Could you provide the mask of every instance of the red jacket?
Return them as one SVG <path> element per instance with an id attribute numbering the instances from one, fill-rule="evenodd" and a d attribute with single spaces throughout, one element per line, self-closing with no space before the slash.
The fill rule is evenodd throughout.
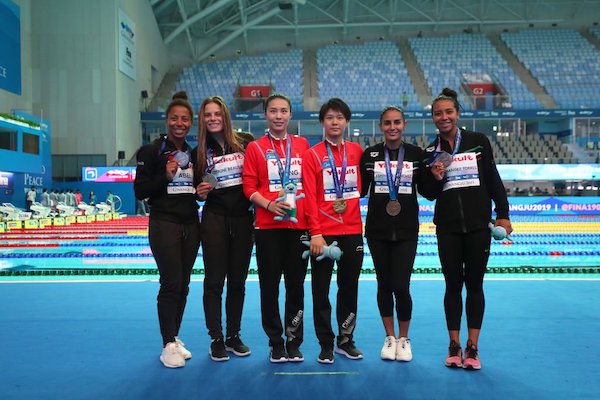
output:
<path id="1" fill-rule="evenodd" d="M 362 234 L 363 226 L 360 211 L 360 194 L 361 182 L 359 165 L 363 149 L 356 143 L 345 141 L 343 145 L 331 146 L 332 153 L 339 173 L 343 158 L 343 148 L 346 148 L 347 160 L 346 181 L 344 187 L 344 198 L 348 208 L 340 215 L 332 209 L 335 198 L 335 193 L 333 189 L 333 183 L 327 148 L 324 141 L 314 146 L 304 153 L 303 160 L 303 180 L 306 199 L 306 214 L 310 235 L 341 235 Z"/>
<path id="2" fill-rule="evenodd" d="M 243 189 L 245 196 L 249 198 L 257 192 L 272 202 L 278 197 L 281 185 L 276 158 L 274 154 L 273 145 L 277 154 L 283 163 L 285 158 L 286 141 L 272 138 L 268 134 L 249 144 L 246 150 L 243 171 Z M 305 198 L 296 201 L 298 223 L 294 223 L 290 221 L 274 221 L 275 214 L 261 207 L 256 207 L 256 221 L 255 225 L 257 229 L 306 229 L 305 206 Z M 291 142 L 291 166 L 290 177 L 298 186 L 298 195 L 303 193 L 302 154 L 310 147 L 308 141 L 304 138 L 287 134 Z"/>

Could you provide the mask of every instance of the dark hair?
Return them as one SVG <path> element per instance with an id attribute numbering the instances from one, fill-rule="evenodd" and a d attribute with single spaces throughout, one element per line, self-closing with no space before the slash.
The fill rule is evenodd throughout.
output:
<path id="1" fill-rule="evenodd" d="M 319 121 L 322 122 L 324 121 L 325 114 L 330 110 L 341 112 L 348 122 L 351 118 L 351 111 L 348 105 L 342 100 L 338 98 L 332 98 L 325 102 L 321 107 L 319 114 Z"/>
<path id="2" fill-rule="evenodd" d="M 292 107 L 290 99 L 286 96 L 280 93 L 274 93 L 270 95 L 269 95 L 265 101 L 264 102 L 263 110 L 265 114 L 268 106 L 271 101 L 275 99 L 282 99 L 284 100 L 288 103 L 289 107 L 291 113 L 292 111 Z"/>
<path id="3" fill-rule="evenodd" d="M 458 96 L 456 92 L 452 89 L 448 88 L 444 88 L 440 94 L 432 101 L 432 109 L 438 101 L 443 100 L 449 100 L 453 102 L 455 107 L 456 111 L 459 111 L 461 107 L 457 99 Z"/>
<path id="4" fill-rule="evenodd" d="M 402 108 L 398 106 L 394 105 L 389 105 L 385 107 L 381 113 L 379 118 L 379 122 L 381 125 L 382 119 L 385 113 L 391 110 L 394 110 L 400 112 L 402 115 L 402 119 L 404 119 L 404 112 Z"/>
<path id="5" fill-rule="evenodd" d="M 187 93 L 184 91 L 179 91 L 173 95 L 172 100 L 167 107 L 165 115 L 168 116 L 170 112 L 171 108 L 178 105 L 187 108 L 190 113 L 191 117 L 193 121 L 194 113 L 193 108 L 190 103 L 188 99 Z"/>

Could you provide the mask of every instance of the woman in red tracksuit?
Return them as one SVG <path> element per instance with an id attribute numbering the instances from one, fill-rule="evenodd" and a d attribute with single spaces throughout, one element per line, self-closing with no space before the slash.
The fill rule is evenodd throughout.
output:
<path id="1" fill-rule="evenodd" d="M 303 174 L 306 199 L 306 211 L 311 239 L 310 244 L 313 304 L 314 320 L 316 333 L 321 349 L 318 359 L 319 363 L 334 363 L 334 334 L 331 323 L 331 305 L 329 299 L 329 290 L 335 261 L 329 258 L 323 258 L 318 261 L 316 257 L 322 254 L 325 245 L 331 245 L 335 240 L 344 254 L 337 262 L 337 282 L 338 286 L 336 310 L 338 333 L 335 351 L 351 359 L 362 359 L 362 352 L 354 345 L 353 334 L 356 324 L 358 284 L 363 258 L 362 222 L 360 212 L 360 161 L 362 153 L 361 147 L 356 143 L 344 141 L 344 133 L 352 114 L 348 106 L 342 99 L 332 98 L 322 106 L 319 115 L 319 119 L 324 128 L 325 140 L 317 144 L 303 155 Z"/>
<path id="2" fill-rule="evenodd" d="M 287 130 L 291 114 L 291 104 L 288 98 L 280 94 L 273 94 L 266 99 L 264 106 L 265 116 L 269 126 L 268 134 L 250 143 L 246 150 L 243 172 L 243 192 L 255 206 L 256 213 L 255 232 L 256 255 L 260 287 L 262 323 L 271 348 L 270 361 L 276 363 L 291 361 L 298 362 L 304 359 L 300 349 L 303 339 L 304 283 L 308 262 L 301 257 L 306 248 L 302 242 L 308 240 L 304 213 L 305 199 L 299 198 L 294 202 L 280 199 L 284 188 L 290 188 L 297 196 L 292 196 L 294 200 L 303 193 L 302 168 L 302 154 L 310 147 L 306 139 L 288 134 Z M 284 320 L 282 324 L 279 308 L 279 285 L 283 273 L 286 290 Z M 285 343 L 282 336 L 285 332 L 286 338 Z"/>

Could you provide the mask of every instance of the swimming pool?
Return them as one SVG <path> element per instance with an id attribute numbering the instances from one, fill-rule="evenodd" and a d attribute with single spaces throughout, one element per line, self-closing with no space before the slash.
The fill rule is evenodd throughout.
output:
<path id="1" fill-rule="evenodd" d="M 22 230 L 0 233 L 0 276 L 63 275 L 157 275 L 157 269 L 147 241 L 147 217 L 126 217 L 118 221 L 104 222 L 31 230 Z M 544 216 L 534 217 L 517 217 L 512 219 L 515 230 L 512 236 L 513 241 L 492 241 L 491 252 L 488 268 L 491 273 L 598 273 L 600 266 L 600 221 L 596 218 L 567 217 L 561 218 Z M 414 273 L 440 274 L 435 228 L 430 219 L 422 219 Z M 369 250 L 365 242 L 365 256 L 362 273 L 369 274 L 374 272 Z M 194 270 L 195 275 L 203 273 L 201 248 Z M 250 273 L 256 273 L 255 257 L 251 258 Z"/>

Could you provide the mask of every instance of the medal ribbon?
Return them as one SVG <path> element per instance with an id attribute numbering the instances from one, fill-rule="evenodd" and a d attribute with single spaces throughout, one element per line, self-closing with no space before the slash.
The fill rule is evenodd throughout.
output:
<path id="1" fill-rule="evenodd" d="M 457 128 L 456 136 L 455 137 L 454 142 L 454 146 L 453 151 L 451 155 L 453 156 L 457 153 L 462 139 L 462 135 L 461 134 L 460 129 Z M 441 148 L 441 138 L 439 134 L 438 134 L 436 150 L 435 151 L 430 162 L 430 165 L 434 163 L 436 159 L 443 151 Z"/>
<path id="2" fill-rule="evenodd" d="M 291 141 L 287 134 L 286 135 L 285 167 L 285 170 L 278 153 L 275 148 L 275 145 L 272 138 L 269 133 L 269 139 L 271 143 L 274 152 L 277 158 L 277 163 L 280 177 L 282 186 L 288 182 L 290 174 L 291 160 Z"/>
<path id="3" fill-rule="evenodd" d="M 208 174 L 210 174 L 216 165 L 213 159 L 214 153 L 214 152 L 210 146 L 207 150 L 207 167 L 205 172 Z"/>
<path id="4" fill-rule="evenodd" d="M 214 157 L 216 153 L 213 149 L 213 148 L 207 146 L 207 169 L 206 167 L 205 173 L 210 174 L 216 166 L 216 164 L 223 161 L 223 156 L 218 162 L 214 162 Z M 226 143 L 224 150 L 223 148 L 222 155 L 224 156 L 227 152 L 227 145 Z"/>
<path id="5" fill-rule="evenodd" d="M 389 153 L 387 146 L 384 145 L 384 151 L 386 172 L 387 182 L 389 190 L 389 196 L 391 201 L 396 201 L 397 199 L 398 189 L 400 185 L 402 173 L 404 156 L 405 152 L 403 145 L 401 145 L 398 151 L 397 166 L 396 172 L 394 178 L 392 179 L 391 165 Z"/>
<path id="6" fill-rule="evenodd" d="M 345 145 L 343 148 L 343 159 L 340 174 L 338 177 L 337 169 L 335 164 L 335 160 L 329 144 L 325 140 L 325 146 L 328 152 L 329 161 L 332 171 L 332 176 L 337 199 L 342 199 L 345 181 L 347 165 L 347 157 Z"/>

